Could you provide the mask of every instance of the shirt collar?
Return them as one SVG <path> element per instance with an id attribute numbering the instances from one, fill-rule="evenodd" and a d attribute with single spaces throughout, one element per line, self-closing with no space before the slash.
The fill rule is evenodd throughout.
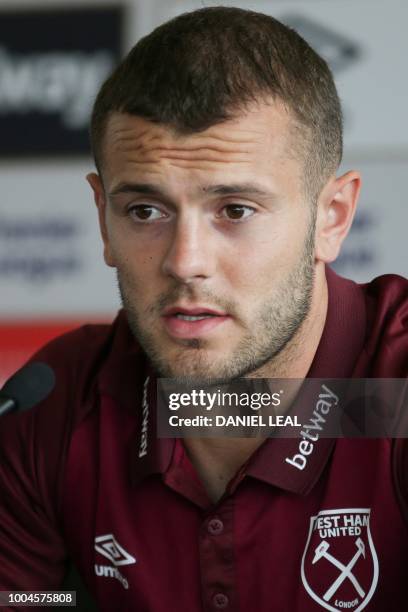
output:
<path id="1" fill-rule="evenodd" d="M 156 374 L 136 341 L 129 327 L 125 311 L 121 310 L 112 325 L 112 332 L 108 343 L 109 347 L 108 352 L 98 378 L 98 391 L 101 396 L 108 396 L 114 400 L 118 408 L 127 412 L 135 417 L 136 425 L 131 457 L 131 481 L 135 483 L 152 474 L 164 473 L 169 466 L 173 450 L 174 440 L 157 438 L 156 401 Z"/>
<path id="2" fill-rule="evenodd" d="M 137 425 L 132 460 L 132 479 L 135 484 L 151 474 L 163 474 L 170 465 L 175 445 L 175 439 L 157 439 L 156 402 L 156 376 L 130 331 L 125 312 L 121 310 L 113 325 L 111 340 L 111 349 L 99 375 L 99 392 L 110 396 L 125 409 L 137 415 Z M 307 376 L 311 378 L 340 378 L 351 377 L 354 365 L 364 345 L 366 322 L 363 290 L 355 283 L 339 276 L 329 268 L 325 268 L 328 287 L 328 310 L 322 337 Z M 322 473 L 334 445 L 335 440 L 321 438 L 315 443 L 313 451 L 307 458 L 305 469 L 299 470 L 284 460 L 299 453 L 300 438 L 280 439 L 269 438 L 254 454 L 247 463 L 245 474 L 281 488 L 297 493 L 306 494 L 314 485 Z"/>
<path id="3" fill-rule="evenodd" d="M 328 287 L 328 308 L 324 330 L 314 358 L 308 373 L 307 378 L 328 378 L 332 379 L 352 377 L 353 369 L 359 355 L 363 349 L 366 330 L 366 318 L 364 296 L 361 287 L 352 281 L 342 278 L 329 268 L 325 268 Z M 335 443 L 335 439 L 321 438 L 314 443 L 313 450 L 306 458 L 307 462 L 304 469 L 300 470 L 286 461 L 287 458 L 292 458 L 299 453 L 299 443 L 303 438 L 274 439 L 270 437 L 249 460 L 246 472 L 247 475 L 295 493 L 307 494 L 318 480 L 329 458 Z"/>

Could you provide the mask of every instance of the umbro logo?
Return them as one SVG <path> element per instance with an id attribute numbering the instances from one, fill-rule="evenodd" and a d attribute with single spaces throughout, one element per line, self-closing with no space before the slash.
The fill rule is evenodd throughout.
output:
<path id="1" fill-rule="evenodd" d="M 112 534 L 106 534 L 95 538 L 95 550 L 111 561 L 114 566 L 121 566 L 136 563 L 136 559 L 131 555 L 120 545 Z"/>

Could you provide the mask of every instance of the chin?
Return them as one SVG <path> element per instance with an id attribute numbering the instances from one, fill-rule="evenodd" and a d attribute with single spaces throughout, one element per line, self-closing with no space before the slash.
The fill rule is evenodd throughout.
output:
<path id="1" fill-rule="evenodd" d="M 210 356 L 209 351 L 191 347 L 173 358 L 172 360 L 167 363 L 166 369 L 170 372 L 172 377 L 186 377 L 200 379 L 216 378 L 219 374 L 219 367 L 215 366 L 215 358 Z"/>
<path id="2" fill-rule="evenodd" d="M 152 361 L 160 375 L 167 378 L 177 378 L 185 382 L 192 381 L 199 381 L 203 383 L 207 383 L 225 378 L 225 370 L 229 369 L 225 363 L 220 363 L 216 358 L 213 351 L 208 350 L 196 347 L 190 346 L 183 350 L 173 351 L 172 355 L 162 356 L 155 360 L 152 355 Z M 228 381 L 233 377 L 227 376 Z"/>

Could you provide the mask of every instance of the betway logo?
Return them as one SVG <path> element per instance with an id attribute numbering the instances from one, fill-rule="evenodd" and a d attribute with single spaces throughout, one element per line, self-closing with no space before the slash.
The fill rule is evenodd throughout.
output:
<path id="1" fill-rule="evenodd" d="M 322 385 L 322 393 L 320 393 L 308 425 L 304 425 L 300 435 L 303 439 L 299 443 L 299 452 L 290 458 L 286 457 L 285 462 L 302 471 L 307 465 L 307 457 L 311 455 L 314 449 L 315 444 L 318 440 L 326 422 L 326 417 L 334 406 L 337 406 L 339 399 L 326 385 Z"/>
<path id="2" fill-rule="evenodd" d="M 93 53 L 86 53 L 81 51 L 22 54 L 10 53 L 5 47 L 0 47 L 0 114 L 11 113 L 19 113 L 23 114 L 31 112 L 46 113 L 59 113 L 64 126 L 70 129 L 80 129 L 86 127 L 94 98 L 103 80 L 111 70 L 115 60 L 109 51 L 102 49 Z"/>

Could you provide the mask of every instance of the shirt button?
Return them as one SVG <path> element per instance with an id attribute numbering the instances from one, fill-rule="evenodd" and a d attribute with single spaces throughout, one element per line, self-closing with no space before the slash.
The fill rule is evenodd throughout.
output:
<path id="1" fill-rule="evenodd" d="M 223 609 L 227 607 L 229 603 L 229 600 L 227 596 L 222 593 L 219 593 L 213 596 L 213 603 L 216 608 L 219 609 Z"/>
<path id="2" fill-rule="evenodd" d="M 217 519 L 213 519 L 209 521 L 207 529 L 208 529 L 208 533 L 212 535 L 218 535 L 222 533 L 224 528 L 223 522 L 221 520 Z"/>

